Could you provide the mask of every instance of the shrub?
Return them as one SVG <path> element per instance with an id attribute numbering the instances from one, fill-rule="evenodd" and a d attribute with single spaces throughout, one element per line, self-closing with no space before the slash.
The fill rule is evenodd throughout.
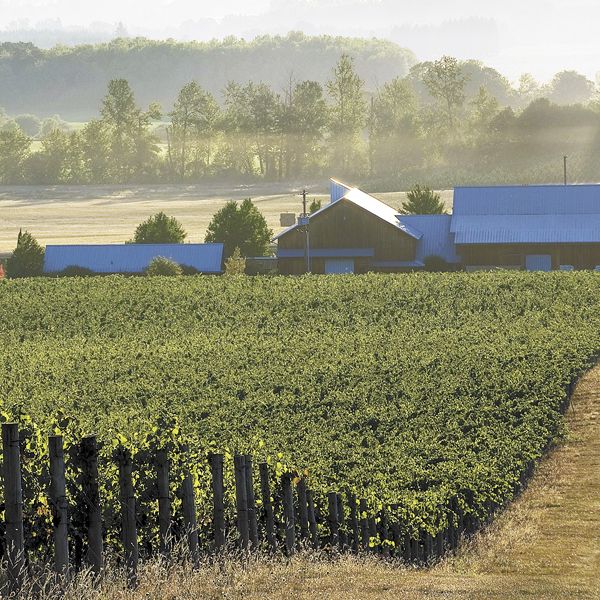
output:
<path id="1" fill-rule="evenodd" d="M 182 268 L 178 263 L 163 257 L 155 257 L 150 263 L 146 270 L 146 274 L 150 276 L 181 276 L 183 272 Z"/>
<path id="2" fill-rule="evenodd" d="M 182 275 L 187 276 L 195 275 L 200 274 L 200 271 L 196 268 L 192 266 L 188 265 L 181 264 L 180 267 L 181 267 Z"/>
<path id="3" fill-rule="evenodd" d="M 60 276 L 69 277 L 88 277 L 97 274 L 92 270 L 88 268 L 75 265 L 69 265 L 59 273 Z"/>
<path id="4" fill-rule="evenodd" d="M 246 260 L 241 254 L 239 247 L 235 247 L 233 254 L 225 261 L 225 275 L 244 275 L 246 268 Z"/>
<path id="5" fill-rule="evenodd" d="M 18 237 L 17 246 L 10 257 L 6 260 L 6 275 L 11 278 L 20 278 L 25 277 L 38 276 L 43 273 L 44 257 L 45 251 L 30 233 L 20 231 Z"/>
<path id="6" fill-rule="evenodd" d="M 429 272 L 447 272 L 455 269 L 452 267 L 454 266 L 449 263 L 443 258 L 436 255 L 432 255 L 425 257 L 424 262 L 425 266 L 425 270 Z"/>

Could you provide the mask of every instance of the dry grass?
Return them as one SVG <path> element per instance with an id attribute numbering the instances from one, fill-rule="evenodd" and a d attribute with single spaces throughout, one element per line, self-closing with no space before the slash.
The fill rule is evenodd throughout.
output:
<path id="1" fill-rule="evenodd" d="M 250 186 L 185 185 L 129 186 L 34 186 L 0 187 L 0 252 L 12 251 L 20 227 L 31 231 L 41 243 L 121 243 L 131 238 L 137 224 L 152 214 L 162 210 L 180 219 L 189 235 L 189 241 L 198 242 L 203 241 L 205 232 L 212 216 L 227 200 L 252 197 L 265 216 L 269 225 L 275 233 L 281 230 L 279 220 L 280 212 L 301 212 L 300 185 L 274 184 L 262 184 Z M 405 195 L 401 192 L 376 195 L 393 206 L 399 206 Z M 326 182 L 312 189 L 309 198 L 317 197 L 326 202 Z M 447 205 L 451 204 L 452 192 L 443 192 Z"/>
<path id="2" fill-rule="evenodd" d="M 514 600 L 524 598 L 552 600 L 600 599 L 600 366 L 581 381 L 574 395 L 573 406 L 567 417 L 569 438 L 541 464 L 530 486 L 521 497 L 498 518 L 492 526 L 463 548 L 458 555 L 428 571 L 407 569 L 372 558 L 343 557 L 333 561 L 310 555 L 287 560 L 226 560 L 219 564 L 206 564 L 197 572 L 183 566 L 167 566 L 156 561 L 143 566 L 140 573 L 140 586 L 134 591 L 128 590 L 120 577 L 114 575 L 95 589 L 84 576 L 74 583 L 64 596 L 69 600 L 90 599 L 122 600 L 263 599 L 275 600 L 294 599 L 427 599 Z"/>

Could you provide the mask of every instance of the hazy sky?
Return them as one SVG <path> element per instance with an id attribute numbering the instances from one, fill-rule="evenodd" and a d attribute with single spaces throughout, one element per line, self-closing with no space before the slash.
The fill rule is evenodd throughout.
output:
<path id="1" fill-rule="evenodd" d="M 491 2 L 484 0 L 423 0 L 419 2 L 392 0 L 223 0 L 216 2 L 188 0 L 0 0 L 0 29 L 75 27 L 97 29 L 114 28 L 121 20 L 131 35 L 146 35 L 159 38 L 208 39 L 232 34 L 248 37 L 263 33 L 285 33 L 293 29 L 314 33 L 386 37 L 413 50 L 419 59 L 430 59 L 445 53 L 464 58 L 479 58 L 514 79 L 524 72 L 531 72 L 542 80 L 565 68 L 577 69 L 594 79 L 600 71 L 600 2 L 595 0 L 504 0 Z"/>

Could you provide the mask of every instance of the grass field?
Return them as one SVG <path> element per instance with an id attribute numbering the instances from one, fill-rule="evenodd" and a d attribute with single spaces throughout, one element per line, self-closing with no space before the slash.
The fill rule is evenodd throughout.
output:
<path id="1" fill-rule="evenodd" d="M 162 210 L 180 220 L 188 233 L 188 241 L 201 242 L 213 214 L 227 201 L 251 197 L 265 216 L 275 234 L 280 230 L 279 217 L 282 212 L 301 213 L 301 185 L 263 184 L 244 186 L 220 186 L 210 185 L 103 186 L 32 186 L 0 187 L 0 253 L 13 251 L 19 228 L 29 230 L 42 244 L 63 243 L 121 243 L 131 239 L 136 226 L 150 215 Z M 405 194 L 398 192 L 377 195 L 380 199 L 394 206 L 400 206 Z M 327 184 L 325 180 L 322 185 L 310 188 L 310 199 L 316 197 L 326 203 Z M 447 205 L 451 206 L 452 192 L 442 192 Z"/>

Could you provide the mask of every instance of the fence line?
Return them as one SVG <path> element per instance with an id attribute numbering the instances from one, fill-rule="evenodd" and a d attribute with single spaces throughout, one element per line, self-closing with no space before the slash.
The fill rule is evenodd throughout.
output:
<path id="1" fill-rule="evenodd" d="M 274 501 L 269 466 L 264 462 L 259 464 L 259 492 L 257 497 L 252 456 L 238 454 L 234 456 L 235 522 L 227 523 L 225 514 L 224 455 L 212 453 L 208 459 L 211 476 L 210 489 L 212 504 L 209 538 L 212 542 L 200 547 L 193 480 L 186 459 L 190 449 L 183 445 L 180 452 L 184 456 L 183 476 L 178 486 L 184 534 L 179 537 L 185 541 L 192 561 L 196 566 L 201 555 L 219 554 L 226 548 L 226 530 L 237 530 L 237 545 L 242 552 L 266 550 L 272 553 L 281 552 L 288 556 L 306 548 L 337 553 L 375 553 L 383 558 L 423 565 L 431 563 L 458 546 L 461 536 L 474 531 L 474 522 L 462 518 L 457 499 L 453 499 L 448 509 L 459 516 L 457 525 L 451 521 L 434 539 L 429 532 L 421 531 L 416 535 L 402 534 L 397 505 L 386 505 L 376 514 L 370 511 L 366 499 L 333 491 L 325 495 L 326 503 L 320 505 L 305 479 L 285 472 L 279 482 L 280 495 Z M 18 424 L 6 423 L 2 425 L 4 486 L 6 511 L 5 558 L 8 568 L 8 593 L 18 593 L 26 571 L 24 521 L 32 515 L 23 515 L 20 446 Z M 84 538 L 88 541 L 85 561 L 95 575 L 100 576 L 105 565 L 103 528 L 98 467 L 98 443 L 94 436 L 82 438 L 78 446 L 82 505 L 77 506 L 84 514 Z M 48 499 L 52 514 L 53 569 L 61 577 L 77 566 L 70 558 L 68 533 L 69 508 L 65 472 L 66 468 L 62 436 L 53 436 L 48 439 L 50 480 Z M 139 562 L 137 500 L 135 492 L 133 460 L 129 450 L 120 446 L 113 455 L 118 468 L 122 554 L 121 561 L 126 570 L 129 584 L 135 587 Z M 172 472 L 168 450 L 162 448 L 154 451 L 156 501 L 158 506 L 159 555 L 171 557 L 175 530 L 170 487 Z"/>

